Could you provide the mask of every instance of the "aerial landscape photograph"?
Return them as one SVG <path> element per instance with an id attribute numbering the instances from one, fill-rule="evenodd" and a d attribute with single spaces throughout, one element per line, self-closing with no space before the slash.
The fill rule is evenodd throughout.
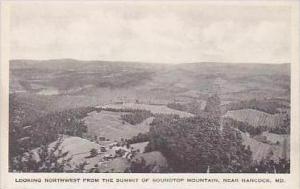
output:
<path id="1" fill-rule="evenodd" d="M 50 4 L 37 3 L 25 5 L 14 5 L 11 9 L 10 21 L 9 100 L 9 171 L 16 173 L 40 172 L 71 173 L 256 173 L 273 174 L 290 173 L 290 122 L 291 100 L 290 12 L 286 7 L 248 6 L 229 6 L 177 4 L 163 3 L 120 3 L 84 4 L 72 3 L 61 6 Z"/>

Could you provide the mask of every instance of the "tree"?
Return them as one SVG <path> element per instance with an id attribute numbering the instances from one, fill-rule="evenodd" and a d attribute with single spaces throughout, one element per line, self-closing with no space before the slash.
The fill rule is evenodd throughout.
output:
<path id="1" fill-rule="evenodd" d="M 218 95 L 216 94 L 212 95 L 212 96 L 208 98 L 205 109 L 203 110 L 206 112 L 211 113 L 209 114 L 213 117 L 220 117 L 221 115 L 221 111 L 220 107 L 221 101 Z"/>
<path id="2" fill-rule="evenodd" d="M 98 153 L 97 149 L 94 148 L 90 150 L 90 156 L 88 157 L 94 157 L 98 155 Z"/>
<path id="3" fill-rule="evenodd" d="M 88 165 L 89 164 L 85 161 L 81 163 L 79 163 L 79 164 L 75 166 L 74 172 L 77 173 L 81 173 L 85 172 L 85 168 L 87 164 Z"/>
<path id="4" fill-rule="evenodd" d="M 11 167 L 10 166 L 11 171 L 16 172 L 67 172 L 66 168 L 70 167 L 70 165 L 69 164 L 72 158 L 68 156 L 68 152 L 62 152 L 61 148 L 60 147 L 62 143 L 62 138 L 60 138 L 53 147 L 49 147 L 48 145 L 43 145 L 37 149 L 36 154 L 32 151 L 28 151 L 24 153 L 13 158 L 13 163 Z"/>
<path id="5" fill-rule="evenodd" d="M 176 120 L 164 116 L 155 118 L 150 129 L 150 142 L 147 148 L 148 151 L 152 151 L 157 150 L 163 153 L 172 169 L 176 172 L 206 172 L 209 165 L 210 169 L 210 172 L 242 172 L 248 170 L 251 160 L 251 152 L 242 143 L 242 139 L 240 133 L 228 126 L 225 126 L 222 132 L 219 129 L 219 123 L 216 119 L 199 117 L 181 118 Z"/>
<path id="6" fill-rule="evenodd" d="M 47 145 L 57 140 L 60 134 L 82 137 L 87 131 L 87 127 L 82 119 L 82 118 L 86 116 L 88 112 L 95 110 L 93 107 L 86 107 L 66 110 L 59 112 L 54 112 L 46 114 L 42 114 L 34 109 L 24 102 L 19 100 L 16 95 L 10 95 L 9 122 L 9 163 L 11 167 L 14 162 L 13 159 L 17 156 L 22 156 L 25 152 L 29 152 L 34 149 L 39 147 L 42 145 Z"/>
<path id="7" fill-rule="evenodd" d="M 152 164 L 147 164 L 144 158 L 142 156 L 141 158 L 135 159 L 132 161 L 130 167 L 126 170 L 125 171 L 125 172 L 136 173 L 149 173 L 153 172 L 155 167 L 157 167 L 156 163 L 155 162 Z"/>

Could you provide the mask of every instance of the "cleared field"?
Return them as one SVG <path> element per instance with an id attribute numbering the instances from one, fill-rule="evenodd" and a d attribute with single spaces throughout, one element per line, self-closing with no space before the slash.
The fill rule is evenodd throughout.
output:
<path id="1" fill-rule="evenodd" d="M 72 157 L 70 164 L 72 170 L 75 166 L 85 162 L 89 164 L 85 167 L 87 168 L 91 168 L 96 164 L 99 162 L 99 157 L 87 158 L 90 154 L 90 150 L 93 149 L 100 149 L 101 146 L 98 144 L 82 138 L 78 137 L 71 137 L 65 136 L 60 147 L 62 151 L 62 153 L 67 152 L 68 152 L 67 158 Z M 54 146 L 57 142 L 54 142 L 49 145 L 50 148 Z"/>
<path id="2" fill-rule="evenodd" d="M 263 136 L 265 136 L 268 142 L 269 140 L 271 143 L 275 143 L 280 142 L 278 143 L 283 144 L 285 140 L 288 141 L 290 141 L 290 136 L 285 134 L 276 134 L 267 132 L 263 132 L 262 135 Z"/>
<path id="3" fill-rule="evenodd" d="M 276 127 L 282 125 L 283 123 L 284 118 L 283 115 L 279 114 L 270 114 L 260 111 L 252 109 L 243 109 L 241 110 L 237 110 L 229 111 L 223 116 L 226 117 L 231 118 L 235 120 L 245 122 L 255 127 L 259 126 Z"/>
<path id="4" fill-rule="evenodd" d="M 262 135 L 265 136 L 266 136 L 267 141 L 269 141 L 274 144 L 278 142 L 278 148 L 273 149 L 274 154 L 276 154 L 280 157 L 289 159 L 290 157 L 290 135 L 281 135 L 267 132 L 263 132 Z"/>
<path id="5" fill-rule="evenodd" d="M 94 112 L 89 113 L 87 117 L 83 118 L 88 128 L 88 134 L 93 136 L 95 136 L 93 135 L 100 136 L 110 139 L 111 141 L 123 139 L 128 139 L 132 137 L 137 135 L 139 133 L 145 133 L 149 131 L 150 125 L 148 125 L 152 122 L 153 118 L 154 117 L 151 117 L 145 120 L 141 123 L 136 125 L 132 125 L 126 122 L 121 119 L 121 115 L 124 113 L 116 112 L 102 111 L 98 113 L 98 112 L 94 111 Z"/>
<path id="6" fill-rule="evenodd" d="M 50 60 L 10 60 L 10 110 L 15 109 L 10 115 L 10 147 L 20 143 L 25 144 L 29 141 L 34 141 L 34 148 L 38 148 L 43 138 L 50 138 L 49 143 L 53 141 L 57 133 L 72 134 L 83 137 L 66 137 L 62 143 L 62 152 L 69 152 L 67 157 L 72 157 L 71 166 L 75 167 L 84 162 L 88 163 L 85 169 L 87 170 L 97 167 L 100 172 L 122 172 L 129 167 L 131 158 L 145 158 L 147 165 L 158 164 L 152 172 L 159 172 L 160 167 L 167 167 L 167 159 L 158 151 L 144 153 L 148 142 L 131 144 L 132 149 L 127 147 L 120 139 L 129 139 L 141 133 L 147 133 L 156 114 L 170 114 L 177 115 L 182 118 L 191 118 L 196 115 L 200 116 L 199 125 L 211 124 L 210 119 L 201 120 L 208 114 L 205 110 L 207 99 L 216 93 L 221 101 L 221 112 L 224 116 L 247 124 L 236 123 L 238 128 L 256 133 L 258 129 L 248 128 L 248 124 L 255 127 L 264 126 L 272 128 L 283 125 L 284 120 L 290 112 L 290 64 L 257 64 L 241 63 L 231 64 L 212 62 L 198 62 L 186 64 L 155 64 L 138 62 L 100 61 L 82 61 L 70 59 L 54 59 Z M 244 145 L 249 146 L 253 155 L 253 159 L 258 161 L 267 158 L 277 160 L 281 157 L 289 159 L 290 145 L 290 135 L 279 135 L 268 133 L 251 137 L 246 134 L 242 133 Z M 190 141 L 185 129 L 190 123 L 190 119 L 184 119 L 175 127 L 180 126 L 180 130 L 163 130 L 154 134 L 161 135 L 175 135 L 182 131 L 182 143 L 187 142 L 186 146 L 191 147 Z M 65 127 L 68 129 L 55 129 L 60 126 L 73 126 L 69 120 L 76 126 L 77 122 L 82 121 L 86 124 L 88 133 L 84 133 L 72 127 Z M 82 114 L 77 118 L 77 108 L 84 109 L 90 107 L 98 107 L 97 111 Z M 156 136 L 148 135 L 142 135 L 134 141 L 156 140 Z M 188 154 L 181 154 L 183 158 L 196 155 L 198 160 L 199 152 L 191 150 Z M 33 126 L 40 125 L 33 130 L 23 127 L 25 135 L 23 137 L 23 130 L 19 129 L 19 125 Z M 12 149 L 9 155 L 13 157 L 22 150 Z M 196 131 L 196 138 L 199 131 L 205 134 L 212 134 L 210 129 Z M 157 140 L 158 145 L 165 147 L 164 140 Z M 254 98 L 256 103 L 241 103 L 241 101 L 251 102 Z M 178 153 L 179 146 L 174 146 L 174 151 Z M 133 157 L 135 149 L 141 151 Z M 59 114 L 59 120 L 51 114 Z M 17 134 L 13 131 L 21 132 L 21 137 Z M 10 162 L 10 167 L 14 167 L 14 162 Z M 119 111 L 128 109 L 138 111 Z M 281 132 L 280 127 L 273 130 Z M 48 126 L 47 132 L 41 132 Z M 208 137 L 203 140 L 215 140 Z M 229 109 L 231 104 L 238 104 Z M 36 133 L 29 137 L 28 133 Z M 164 127 L 173 123 L 166 123 Z M 178 106 L 169 106 L 173 103 Z M 290 120 L 286 119 L 285 125 Z M 179 140 L 175 136 L 174 141 Z"/>
<path id="7" fill-rule="evenodd" d="M 243 143 L 245 146 L 249 146 L 251 151 L 252 151 L 252 157 L 254 161 L 259 161 L 265 158 L 269 158 L 275 161 L 278 161 L 280 157 L 281 158 L 285 158 L 289 159 L 289 147 L 286 147 L 290 145 L 286 145 L 286 146 L 283 144 L 277 145 L 273 145 L 265 143 L 260 142 L 246 135 L 245 133 L 241 132 L 243 140 Z"/>
<path id="8" fill-rule="evenodd" d="M 241 132 L 243 140 L 243 144 L 246 146 L 249 146 L 251 151 L 252 151 L 252 157 L 254 161 L 259 161 L 268 156 L 268 155 L 271 151 L 271 145 L 264 143 L 256 141 L 255 139 L 251 138 L 245 134 Z"/>
<path id="9" fill-rule="evenodd" d="M 66 169 L 70 169 L 71 170 L 75 168 L 81 163 L 87 162 L 85 163 L 87 163 L 85 167 L 84 168 L 85 170 L 89 170 L 93 168 L 97 165 L 101 173 L 102 172 L 124 172 L 127 167 L 129 167 L 130 164 L 127 159 L 121 157 L 113 159 L 114 160 L 108 161 L 103 161 L 103 157 L 108 154 L 112 154 L 115 155 L 115 150 L 117 149 L 108 149 L 108 151 L 104 153 L 103 152 L 94 157 L 90 157 L 90 150 L 95 149 L 99 151 L 101 147 L 101 145 L 79 137 L 74 137 L 64 136 L 63 142 L 62 143 L 60 147 L 62 153 L 67 152 L 68 152 L 68 154 L 66 158 L 68 158 L 72 157 L 70 164 L 71 167 L 66 167 Z M 49 145 L 50 148 L 54 146 L 57 142 L 54 142 Z"/>
<path id="10" fill-rule="evenodd" d="M 155 114 L 157 113 L 166 114 L 175 114 L 180 116 L 181 117 L 189 117 L 193 116 L 193 114 L 177 110 L 172 109 L 167 107 L 163 105 L 150 105 L 146 104 L 128 103 L 124 103 L 122 104 L 110 104 L 102 106 L 102 108 L 106 108 L 121 109 L 135 109 L 146 110 L 150 111 Z"/>

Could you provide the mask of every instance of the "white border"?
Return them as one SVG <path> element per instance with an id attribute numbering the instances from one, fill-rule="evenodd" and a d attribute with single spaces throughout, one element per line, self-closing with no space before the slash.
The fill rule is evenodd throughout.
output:
<path id="1" fill-rule="evenodd" d="M 175 1 L 113 1 L 113 3 L 179 3 L 192 4 L 196 3 L 213 5 L 217 4 L 230 5 L 239 5 L 250 6 L 254 5 L 291 6 L 292 15 L 292 51 L 291 74 L 291 165 L 291 174 L 135 174 L 128 174 L 114 173 L 108 174 L 100 173 L 96 174 L 90 173 L 87 174 L 77 173 L 8 173 L 8 100 L 9 90 L 8 86 L 9 80 L 9 9 L 11 4 L 18 3 L 36 3 L 39 1 L 29 1 L 23 2 L 17 1 L 9 2 L 2 2 L 1 9 L 1 68 L 0 72 L 1 82 L 1 118 L 0 116 L 1 130 L 1 189 L 40 189 L 42 186 L 44 189 L 57 188 L 61 188 L 65 189 L 72 188 L 79 188 L 86 187 L 90 189 L 107 188 L 165 188 L 178 188 L 182 189 L 189 188 L 203 188 L 218 189 L 222 188 L 239 189 L 245 188 L 250 189 L 280 189 L 284 188 L 289 189 L 296 189 L 300 188 L 299 179 L 299 135 L 300 137 L 299 128 L 299 55 L 299 1 L 228 1 Z M 240 178 L 268 178 L 272 180 L 276 178 L 281 178 L 285 179 L 286 183 L 271 183 L 273 184 L 253 183 L 246 184 L 240 183 L 236 184 L 212 183 L 154 183 L 150 182 L 144 183 L 140 182 L 136 183 L 104 183 L 60 184 L 19 183 L 15 183 L 15 178 L 70 178 L 75 178 L 151 178 Z M 98 2 L 94 1 L 87 2 L 79 1 L 66 2 L 62 1 L 45 1 L 42 3 L 61 3 L 62 7 L 66 3 L 112 3 L 107 1 Z"/>

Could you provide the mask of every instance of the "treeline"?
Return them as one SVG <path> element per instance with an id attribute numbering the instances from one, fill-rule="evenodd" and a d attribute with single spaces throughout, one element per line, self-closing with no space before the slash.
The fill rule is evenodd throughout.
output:
<path id="1" fill-rule="evenodd" d="M 150 111 L 142 109 L 125 108 L 117 108 L 103 107 L 99 107 L 101 108 L 97 108 L 96 107 L 97 111 L 102 111 L 103 109 L 103 111 L 118 112 L 133 113 L 137 113 L 142 111 L 146 111 L 151 113 Z"/>
<path id="2" fill-rule="evenodd" d="M 53 112 L 39 117 L 35 120 L 29 120 L 24 119 L 24 114 L 31 111 L 23 107 L 18 103 L 17 99 L 12 100 L 14 101 L 10 101 L 9 140 L 9 151 L 10 163 L 12 158 L 25 152 L 38 147 L 42 145 L 46 145 L 57 140 L 59 134 L 63 134 L 73 136 L 77 136 L 81 137 L 85 133 L 87 132 L 87 128 L 82 118 L 86 117 L 88 113 L 95 110 L 93 107 L 89 107 L 79 108 L 67 110 L 60 112 Z"/>
<path id="3" fill-rule="evenodd" d="M 21 126 L 21 125 L 25 123 L 34 121 L 38 118 L 45 115 L 45 114 L 41 109 L 39 105 L 32 105 L 32 102 L 26 98 L 20 98 L 18 95 L 14 94 L 10 94 L 9 97 L 9 125 Z"/>
<path id="4" fill-rule="evenodd" d="M 277 134 L 290 134 L 290 115 L 287 114 L 286 113 L 283 121 L 283 124 L 277 127 L 273 128 L 270 129 L 270 132 Z"/>
<path id="5" fill-rule="evenodd" d="M 276 128 L 271 128 L 269 132 L 276 134 L 290 134 L 290 127 L 274 127 Z"/>
<path id="6" fill-rule="evenodd" d="M 187 106 L 183 104 L 177 103 L 173 102 L 175 103 L 168 103 L 167 106 L 168 107 L 172 109 L 178 110 L 181 111 L 187 111 Z"/>
<path id="7" fill-rule="evenodd" d="M 267 100 L 262 100 L 250 99 L 252 100 L 245 101 L 241 101 L 236 103 L 232 103 L 225 105 L 224 105 L 226 110 L 228 111 L 232 110 L 249 109 L 253 109 L 265 112 L 271 114 L 281 113 L 280 112 L 278 108 L 289 108 L 289 106 L 283 104 L 278 102 L 277 100 L 271 100 L 265 99 Z"/>
<path id="8" fill-rule="evenodd" d="M 216 94 L 214 94 L 207 98 L 207 100 L 204 109 L 203 108 L 201 103 L 195 100 L 192 102 L 184 104 L 176 103 L 171 103 L 167 104 L 167 107 L 178 110 L 183 111 L 199 116 L 206 117 L 217 116 L 221 116 L 222 110 L 220 104 L 221 106 L 221 101 L 220 97 Z"/>
<path id="9" fill-rule="evenodd" d="M 199 102 L 195 101 L 191 103 L 182 104 L 180 103 L 168 103 L 166 106 L 172 109 L 173 109 L 186 112 L 197 115 L 201 114 L 204 112 L 201 110 L 201 106 L 202 106 Z"/>
<path id="10" fill-rule="evenodd" d="M 126 140 L 127 143 L 129 144 L 133 144 L 138 143 L 145 142 L 149 141 L 149 133 L 139 133 L 138 135 L 134 136 L 131 138 Z"/>
<path id="11" fill-rule="evenodd" d="M 22 154 L 16 156 L 12 158 L 12 162 L 10 165 L 9 170 L 12 172 L 66 172 L 66 168 L 70 166 L 69 164 L 72 158 L 68 157 L 68 152 L 63 152 L 60 150 L 62 141 L 62 138 L 59 138 L 55 145 L 51 148 L 47 145 L 43 145 L 39 147 L 39 148 L 35 150 L 35 153 L 31 151 L 28 151 Z"/>
<path id="12" fill-rule="evenodd" d="M 238 121 L 231 118 L 223 118 L 223 125 L 228 126 L 232 126 L 230 127 L 236 128 L 245 133 L 247 132 L 248 133 L 252 136 L 259 135 L 263 132 L 269 130 L 268 127 L 264 126 L 261 126 L 255 127 L 245 122 Z"/>
<path id="13" fill-rule="evenodd" d="M 171 169 L 175 172 L 203 173 L 208 171 L 217 173 L 234 172 L 246 172 L 250 167 L 252 151 L 248 148 L 242 145 L 242 138 L 239 132 L 235 131 L 233 128 L 225 126 L 222 130 L 220 127 L 219 121 L 215 119 L 199 117 L 181 118 L 175 118 L 171 116 L 157 116 L 152 123 L 149 134 L 150 140 L 149 144 L 146 149 L 146 151 L 161 151 L 166 158 Z"/>
<path id="14" fill-rule="evenodd" d="M 139 111 L 135 111 L 131 113 L 126 114 L 122 114 L 121 117 L 122 120 L 127 122 L 133 125 L 134 125 L 138 124 L 142 122 L 146 119 L 154 115 L 149 111 L 145 110 L 137 110 Z"/>
<path id="15" fill-rule="evenodd" d="M 122 114 L 121 117 L 122 120 L 127 122 L 133 125 L 134 125 L 138 124 L 142 122 L 146 119 L 150 117 L 154 116 L 154 114 L 150 112 L 152 111 L 140 109 L 122 108 L 119 109 L 115 108 L 97 108 L 98 111 L 105 110 L 103 111 L 118 112 L 123 112 L 128 114 Z"/>
<path id="16" fill-rule="evenodd" d="M 245 122 L 238 121 L 231 118 L 223 118 L 223 120 L 222 120 L 224 125 L 231 126 L 240 130 L 240 131 L 249 133 L 252 136 L 259 135 L 263 132 L 265 131 L 269 131 L 270 133 L 279 134 L 290 134 L 290 122 L 289 118 L 287 118 L 284 120 L 284 124 L 277 127 L 275 127 L 259 126 L 255 127 Z"/>
<path id="17" fill-rule="evenodd" d="M 59 134 L 63 134 L 73 136 L 77 136 L 82 137 L 83 133 L 87 132 L 87 128 L 82 118 L 86 117 L 88 112 L 93 111 L 93 108 L 77 108 L 79 109 L 66 110 L 62 112 L 57 112 L 51 113 L 39 118 L 32 122 L 28 122 L 18 127 L 14 125 L 10 125 L 10 138 L 14 140 L 18 145 L 12 147 L 16 152 L 19 147 L 19 151 L 17 154 L 28 149 L 40 146 L 42 144 L 47 144 L 56 140 L 58 135 Z M 12 120 L 14 117 L 12 115 Z"/>
<path id="18" fill-rule="evenodd" d="M 254 173 L 290 173 L 290 161 L 282 158 L 278 161 L 264 159 L 258 162 L 254 162 L 251 166 L 249 172 Z"/>

